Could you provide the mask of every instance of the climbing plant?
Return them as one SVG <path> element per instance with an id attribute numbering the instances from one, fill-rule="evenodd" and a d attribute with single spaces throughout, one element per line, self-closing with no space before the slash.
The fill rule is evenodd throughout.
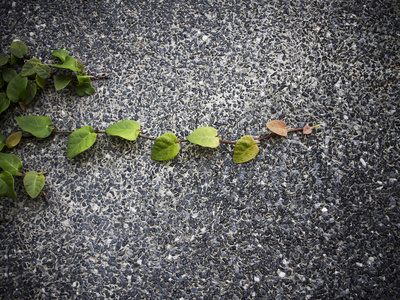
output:
<path id="1" fill-rule="evenodd" d="M 284 121 L 274 120 L 267 123 L 267 127 L 272 133 L 256 139 L 249 135 L 245 135 L 237 141 L 228 141 L 221 139 L 216 128 L 210 127 L 201 127 L 196 129 L 188 135 L 187 139 L 178 139 L 174 133 L 167 132 L 157 138 L 143 135 L 140 124 L 134 120 L 122 120 L 109 126 L 104 130 L 94 129 L 90 124 L 74 131 L 63 131 L 56 128 L 50 118 L 46 116 L 28 115 L 14 118 L 21 130 L 13 133 L 7 137 L 0 133 L 0 167 L 4 170 L 0 175 L 0 195 L 13 199 L 17 197 L 14 186 L 14 176 L 22 176 L 24 186 L 30 197 L 35 198 L 41 194 L 48 200 L 43 190 L 45 183 L 45 173 L 33 171 L 23 172 L 23 165 L 21 161 L 15 154 L 1 152 L 5 148 L 13 148 L 18 145 L 24 132 L 34 137 L 44 139 L 53 134 L 69 134 L 67 145 L 67 157 L 72 158 L 89 149 L 96 141 L 99 134 L 103 134 L 119 137 L 126 140 L 133 141 L 139 138 L 148 139 L 154 141 L 151 153 L 151 158 L 156 161 L 171 160 L 177 156 L 181 148 L 181 144 L 187 142 L 210 148 L 216 148 L 221 144 L 234 144 L 233 162 L 238 164 L 247 162 L 255 158 L 259 152 L 259 145 L 261 141 L 276 135 L 287 136 L 289 132 L 301 131 L 305 134 L 311 134 L 314 129 L 321 126 L 317 124 L 311 127 L 307 125 L 301 128 L 289 129 Z M 25 60 L 27 53 L 27 47 L 21 41 L 16 41 L 11 44 L 11 62 L 4 55 L 0 55 L 0 64 L 3 81 L 1 87 L 6 93 L 1 92 L 0 105 L 0 113 L 7 109 L 11 102 L 19 103 L 22 108 L 32 102 L 37 90 L 44 88 L 47 80 L 54 74 L 54 84 L 57 91 L 64 88 L 73 81 L 76 93 L 81 96 L 94 94 L 95 90 L 90 82 L 90 77 L 85 74 L 84 65 L 71 56 L 64 50 L 56 50 L 51 54 L 61 60 L 62 64 L 49 66 L 42 63 L 36 59 Z M 22 61 L 24 63 L 19 73 L 8 67 Z M 67 69 L 71 74 L 60 73 L 51 71 L 51 67 L 60 69 Z"/>

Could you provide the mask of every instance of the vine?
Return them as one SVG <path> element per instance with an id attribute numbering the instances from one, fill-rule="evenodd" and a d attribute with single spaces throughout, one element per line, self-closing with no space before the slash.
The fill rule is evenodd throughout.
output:
<path id="1" fill-rule="evenodd" d="M 234 144 L 233 162 L 238 164 L 247 162 L 253 159 L 258 155 L 260 142 L 276 135 L 285 136 L 292 132 L 301 131 L 305 134 L 311 134 L 314 128 L 319 128 L 319 123 L 312 126 L 307 125 L 301 128 L 289 129 L 284 121 L 274 120 L 267 123 L 267 127 L 272 133 L 256 139 L 249 135 L 245 135 L 237 141 L 223 141 L 214 127 L 201 127 L 196 129 L 185 139 L 178 139 L 174 133 L 168 132 L 156 138 L 144 135 L 139 123 L 134 120 L 123 120 L 109 126 L 104 130 L 94 129 L 90 124 L 74 131 L 57 130 L 49 116 L 41 116 L 28 115 L 15 118 L 18 125 L 22 130 L 13 133 L 7 137 L 0 133 L 0 168 L 4 169 L 0 176 L 0 195 L 13 199 L 17 198 L 14 186 L 14 176 L 22 176 L 25 189 L 31 198 L 37 198 L 41 193 L 49 204 L 49 202 L 43 190 L 45 183 L 45 172 L 30 171 L 26 173 L 22 171 L 23 165 L 20 159 L 14 154 L 1 152 L 5 147 L 10 149 L 18 146 L 24 131 L 37 138 L 46 138 L 53 134 L 69 134 L 67 145 L 67 157 L 72 158 L 89 149 L 96 141 L 98 134 L 106 134 L 112 136 L 116 136 L 129 141 L 134 141 L 139 138 L 148 139 L 154 141 L 151 153 L 151 158 L 156 161 L 171 160 L 177 156 L 181 148 L 181 143 L 189 142 L 206 148 L 216 148 L 221 144 Z M 31 103 L 38 89 L 43 89 L 48 79 L 54 74 L 54 85 L 57 91 L 63 89 L 74 80 L 74 88 L 77 94 L 81 96 L 94 94 L 95 90 L 90 82 L 90 77 L 86 75 L 83 64 L 74 58 L 66 51 L 61 49 L 53 51 L 52 55 L 60 59 L 63 64 L 50 66 L 41 63 L 40 60 L 33 58 L 26 61 L 27 47 L 20 41 L 14 41 L 11 45 L 11 65 L 24 60 L 20 73 L 8 67 L 8 59 L 0 53 L 0 67 L 7 65 L 2 71 L 2 75 L 0 83 L 0 89 L 6 88 L 6 93 L 0 92 L 0 114 L 9 107 L 11 102 L 19 103 L 22 109 L 27 105 Z M 73 76 L 63 73 L 57 73 L 61 69 L 72 71 Z M 103 75 L 97 78 L 107 78 Z M 53 72 L 51 67 L 57 68 Z"/>

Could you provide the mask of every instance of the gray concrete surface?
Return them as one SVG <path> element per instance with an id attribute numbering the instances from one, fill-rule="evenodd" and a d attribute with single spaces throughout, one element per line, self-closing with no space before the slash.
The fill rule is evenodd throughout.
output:
<path id="1" fill-rule="evenodd" d="M 53 64 L 51 52 L 61 47 L 83 62 L 89 72 L 110 74 L 110 79 L 95 81 L 96 95 L 82 98 L 75 96 L 71 89 L 59 92 L 48 86 L 24 112 L 15 106 L 0 116 L 0 132 L 7 135 L 18 128 L 13 116 L 32 114 L 50 116 L 58 129 L 73 130 L 88 124 L 101 129 L 123 119 L 137 119 L 147 135 L 158 136 L 170 130 L 182 139 L 199 126 L 214 126 L 225 140 L 236 140 L 247 134 L 258 137 L 266 133 L 266 122 L 281 118 L 292 128 L 319 121 L 323 127 L 308 137 L 298 134 L 263 141 L 258 156 L 248 164 L 236 165 L 232 163 L 233 145 L 222 145 L 214 151 L 186 144 L 174 160 L 163 163 L 150 160 L 152 141 L 142 139 L 132 143 L 101 134 L 93 148 L 73 159 L 66 159 L 67 135 L 58 135 L 44 140 L 26 139 L 13 152 L 23 160 L 25 170 L 47 171 L 45 190 L 51 203 L 50 207 L 41 199 L 31 200 L 23 190 L 21 180 L 17 179 L 18 200 L 0 199 L 0 299 L 366 299 L 394 299 L 399 297 L 399 176 L 400 14 L 398 1 L 91 1 L 5 0 L 0 4 L 0 41 L 2 53 L 9 55 L 9 44 L 17 37 L 28 45 L 31 56 Z"/>

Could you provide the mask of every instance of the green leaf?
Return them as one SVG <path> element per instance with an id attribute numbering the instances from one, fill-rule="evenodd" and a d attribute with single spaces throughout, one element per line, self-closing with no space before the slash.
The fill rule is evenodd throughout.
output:
<path id="1" fill-rule="evenodd" d="M 4 68 L 2 72 L 2 78 L 3 78 L 5 82 L 9 83 L 17 74 L 17 73 L 14 69 L 8 68 Z"/>
<path id="2" fill-rule="evenodd" d="M 72 79 L 71 77 L 64 74 L 57 74 L 54 79 L 54 82 L 56 90 L 57 91 L 64 89 L 70 82 Z"/>
<path id="3" fill-rule="evenodd" d="M 257 142 L 251 136 L 247 135 L 241 138 L 236 144 L 234 149 L 233 158 L 233 162 L 236 163 L 244 163 L 251 160 L 252 159 L 259 153 L 259 149 L 257 145 Z"/>
<path id="4" fill-rule="evenodd" d="M 47 81 L 46 79 L 42 78 L 38 75 L 37 74 L 35 79 L 37 86 L 43 89 L 44 89 L 45 86 Z"/>
<path id="5" fill-rule="evenodd" d="M 24 77 L 23 76 L 22 78 L 20 74 L 17 74 L 9 83 L 6 90 L 7 96 L 12 102 L 23 102 L 26 98 L 26 89 L 28 82 L 28 78 Z"/>
<path id="6" fill-rule="evenodd" d="M 43 116 L 39 116 L 27 115 L 29 116 L 15 117 L 15 118 L 18 124 L 21 128 L 23 130 L 30 133 L 36 137 L 41 138 L 45 138 L 49 136 L 52 132 L 53 128 L 51 119 L 49 117 Z"/>
<path id="7" fill-rule="evenodd" d="M 5 86 L 5 82 L 3 78 L 2 77 L 1 75 L 0 77 L 0 89 L 1 89 Z"/>
<path id="8" fill-rule="evenodd" d="M 24 77 L 29 76 L 34 74 L 38 74 L 41 78 L 46 79 L 50 78 L 51 74 L 51 69 L 49 66 L 42 64 L 40 60 L 35 58 L 32 58 L 26 62 L 22 68 L 21 72 L 21 76 Z"/>
<path id="9" fill-rule="evenodd" d="M 60 49 L 56 50 L 55 49 L 52 53 L 53 56 L 57 57 L 64 63 L 67 56 L 69 56 L 69 54 L 66 50 Z"/>
<path id="10" fill-rule="evenodd" d="M 192 132 L 188 137 L 187 139 L 192 143 L 200 145 L 200 146 L 214 148 L 218 147 L 219 143 L 219 137 L 215 137 L 217 136 L 217 131 L 215 128 L 211 127 L 200 127 Z"/>
<path id="11" fill-rule="evenodd" d="M 45 178 L 43 174 L 40 174 L 35 171 L 30 171 L 25 174 L 23 181 L 24 185 L 24 186 L 27 192 L 31 198 L 35 198 L 39 195 L 43 188 L 45 184 Z"/>
<path id="12" fill-rule="evenodd" d="M 172 133 L 168 132 L 157 138 L 154 143 L 151 154 L 151 158 L 154 160 L 161 161 L 173 159 L 179 152 L 180 148 L 177 137 Z"/>
<path id="13" fill-rule="evenodd" d="M 90 77 L 86 75 L 76 75 L 76 76 L 78 80 L 78 85 L 79 85 L 86 83 L 90 83 Z"/>
<path id="14" fill-rule="evenodd" d="M 7 148 L 13 148 L 18 145 L 21 140 L 22 136 L 22 131 L 17 131 L 19 132 L 15 132 L 9 136 L 6 140 L 6 144 Z"/>
<path id="15" fill-rule="evenodd" d="M 6 144 L 6 138 L 7 140 L 6 136 L 0 133 L 0 151 L 2 151 L 2 150 Z"/>
<path id="16" fill-rule="evenodd" d="M 21 62 L 21 59 L 16 57 L 15 55 L 11 53 L 11 59 L 10 64 L 13 65 L 19 62 L 20 60 Z"/>
<path id="17" fill-rule="evenodd" d="M 2 54 L 0 52 L 0 67 L 7 64 L 8 62 L 8 58 Z"/>
<path id="18" fill-rule="evenodd" d="M 97 135 L 98 134 L 94 133 L 94 129 L 90 126 L 85 126 L 75 131 L 71 134 L 70 135 L 68 139 L 67 152 L 67 158 L 71 158 L 75 156 L 88 149 L 95 143 Z"/>
<path id="19" fill-rule="evenodd" d="M 10 100 L 7 98 L 5 93 L 0 93 L 0 114 L 8 108 L 10 104 Z"/>
<path id="20" fill-rule="evenodd" d="M 45 79 L 49 79 L 51 76 L 51 70 L 50 66 L 40 63 L 36 65 L 35 70 L 37 74 L 38 75 L 42 78 Z"/>
<path id="21" fill-rule="evenodd" d="M 65 60 L 62 65 L 52 65 L 53 67 L 65 69 L 69 69 L 75 72 L 77 72 L 78 71 L 77 66 L 77 62 L 75 58 L 71 56 L 67 55 L 69 56 L 66 56 Z"/>
<path id="22" fill-rule="evenodd" d="M 11 199 L 15 199 L 18 197 L 17 196 L 14 189 L 14 180 L 13 175 L 6 171 L 1 174 L 0 175 L 0 196 L 7 197 Z"/>
<path id="23" fill-rule="evenodd" d="M 36 71 L 35 69 L 37 64 L 40 63 L 41 63 L 39 59 L 33 58 L 29 60 L 23 65 L 23 66 L 21 70 L 21 76 L 24 77 L 32 75 L 36 73 Z"/>
<path id="24" fill-rule="evenodd" d="M 11 174 L 16 176 L 20 174 L 20 170 L 21 171 L 23 166 L 21 160 L 15 155 L 11 153 L 4 153 L 0 152 L 0 166 L 3 170 L 8 172 Z"/>
<path id="25" fill-rule="evenodd" d="M 26 90 L 26 99 L 22 102 L 26 105 L 29 105 L 33 100 L 37 92 L 37 86 L 32 80 L 28 80 L 28 82 Z"/>
<path id="26" fill-rule="evenodd" d="M 84 84 L 80 84 L 76 86 L 75 85 L 75 90 L 78 95 L 80 96 L 91 95 L 95 93 L 95 90 L 93 86 L 89 83 L 82 83 Z"/>
<path id="27" fill-rule="evenodd" d="M 130 141 L 132 141 L 136 140 L 140 132 L 140 125 L 138 122 L 131 120 L 123 120 L 110 126 L 105 129 L 106 133 L 113 136 L 117 136 L 121 137 Z"/>
<path id="28" fill-rule="evenodd" d="M 11 44 L 10 50 L 13 55 L 17 58 L 22 58 L 27 55 L 28 49 L 26 45 L 21 41 L 13 41 Z"/>

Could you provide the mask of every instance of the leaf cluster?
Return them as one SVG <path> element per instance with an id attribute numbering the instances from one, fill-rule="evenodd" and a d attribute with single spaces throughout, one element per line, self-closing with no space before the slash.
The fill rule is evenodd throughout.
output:
<path id="1" fill-rule="evenodd" d="M 18 103 L 23 108 L 31 103 L 34 99 L 38 91 L 44 89 L 48 81 L 53 74 L 57 73 L 54 77 L 54 86 L 57 91 L 64 89 L 72 82 L 76 93 L 80 96 L 95 94 L 95 89 L 91 84 L 89 75 L 85 75 L 85 69 L 82 63 L 73 57 L 66 51 L 61 49 L 53 51 L 52 55 L 61 60 L 62 64 L 53 64 L 52 66 L 42 63 L 39 59 L 35 58 L 27 59 L 28 48 L 22 41 L 16 40 L 11 43 L 10 50 L 11 54 L 10 59 L 0 52 L 0 114 L 6 110 L 12 103 Z"/>

